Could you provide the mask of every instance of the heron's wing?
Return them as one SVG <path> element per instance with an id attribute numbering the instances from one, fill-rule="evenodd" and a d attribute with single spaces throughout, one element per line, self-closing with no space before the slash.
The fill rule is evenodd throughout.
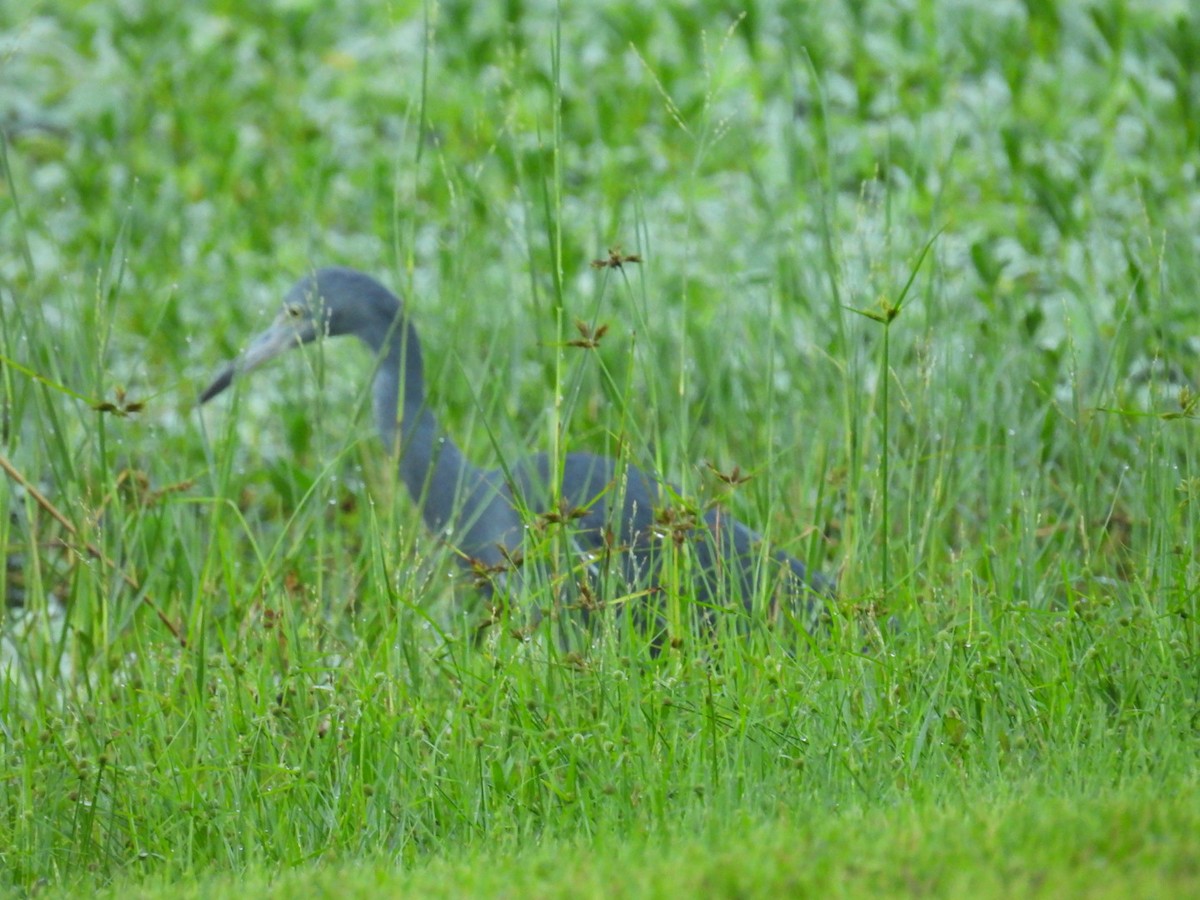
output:
<path id="1" fill-rule="evenodd" d="M 695 544 L 696 559 L 703 574 L 704 587 L 711 601 L 720 606 L 736 605 L 737 600 L 748 611 L 752 611 L 757 598 L 765 598 L 769 604 L 768 613 L 776 616 L 784 610 L 810 630 L 824 613 L 833 588 L 822 576 L 809 572 L 804 563 L 787 552 L 767 546 L 762 536 L 719 507 L 708 511 L 704 517 L 705 527 Z"/>
<path id="2" fill-rule="evenodd" d="M 569 454 L 562 463 L 561 505 L 552 509 L 551 461 L 545 454 L 530 458 L 514 475 L 516 490 L 527 512 L 540 517 L 541 528 L 565 528 L 577 556 L 571 565 L 577 581 L 585 580 L 608 600 L 640 598 L 658 588 L 663 562 L 672 542 L 691 552 L 690 598 L 711 610 L 722 608 L 753 610 L 758 598 L 766 598 L 772 614 L 785 609 L 808 627 L 817 620 L 831 591 L 821 577 L 811 575 L 801 561 L 783 551 L 766 546 L 761 536 L 718 507 L 696 517 L 671 500 L 678 491 L 632 466 L 618 466 L 610 459 L 589 454 Z"/>
<path id="3" fill-rule="evenodd" d="M 512 469 L 513 493 L 533 535 L 539 535 L 552 544 L 564 535 L 575 557 L 567 567 L 581 580 L 585 574 L 593 587 L 602 584 L 607 595 L 613 576 L 631 584 L 649 585 L 654 575 L 649 557 L 658 489 L 655 482 L 635 467 L 618 467 L 612 459 L 585 453 L 567 454 L 559 474 L 546 454 L 529 457 Z M 561 479 L 557 493 L 550 486 L 557 473 Z"/>

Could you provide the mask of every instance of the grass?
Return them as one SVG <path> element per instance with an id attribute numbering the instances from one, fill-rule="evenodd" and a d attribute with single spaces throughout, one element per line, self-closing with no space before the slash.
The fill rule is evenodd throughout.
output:
<path id="1" fill-rule="evenodd" d="M 380 890 L 435 897 L 465 894 L 538 896 L 689 895 L 721 896 L 834 894 L 839 895 L 1020 895 L 1156 896 L 1195 879 L 1195 796 L 1168 803 L 1146 802 L 1158 792 L 1148 784 L 1142 792 L 1128 785 L 1119 798 L 1094 796 L 1065 798 L 1041 794 L 1034 809 L 1023 800 L 963 797 L 951 805 L 924 804 L 889 810 L 856 807 L 839 810 L 838 815 L 803 817 L 784 811 L 768 824 L 738 819 L 708 826 L 696 822 L 694 835 L 659 839 L 609 833 L 589 839 L 461 854 L 452 851 L 432 863 L 406 870 L 391 858 L 309 868 L 274 876 L 260 872 L 208 879 L 188 889 L 195 896 L 222 896 L 238 891 L 267 896 L 377 896 Z M 154 896 L 166 886 L 149 885 L 144 893 Z M 852 857 L 844 848 L 858 848 Z"/>
<path id="2" fill-rule="evenodd" d="M 302 0 L 258 10 L 52 4 L 0 13 L 0 444 L 13 473 L 0 493 L 7 606 L 0 624 L 0 888 L 9 892 L 216 893 L 817 893 L 1181 895 L 1197 888 L 1200 492 L 1196 423 L 1195 59 L 1200 22 L 1174 4 L 751 4 L 739 18 L 708 2 L 677 11 L 650 4 L 447 6 L 346 4 L 317 14 Z M 678 482 L 691 503 L 719 500 L 782 546 L 841 579 L 835 621 L 812 645 L 768 628 L 713 643 L 685 633 L 660 657 L 618 634 L 577 655 L 494 628 L 473 643 L 483 613 L 444 549 L 425 534 L 364 413 L 370 362 L 348 341 L 283 360 L 201 415 L 193 403 L 205 380 L 269 318 L 284 289 L 304 270 L 333 262 L 370 270 L 404 293 L 422 335 L 435 410 L 472 459 L 492 464 L 525 448 L 619 453 Z M 595 350 L 570 347 L 577 321 L 610 328 Z M 590 267 L 617 246 L 644 259 L 618 269 Z M 704 464 L 754 477 L 730 488 Z"/>

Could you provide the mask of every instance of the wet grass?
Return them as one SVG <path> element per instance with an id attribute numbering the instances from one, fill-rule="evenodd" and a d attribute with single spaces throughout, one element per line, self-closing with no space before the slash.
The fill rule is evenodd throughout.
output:
<path id="1" fill-rule="evenodd" d="M 1197 884 L 1198 573 L 1196 148 L 1196 22 L 1173 8 L 1121 4 L 752 6 L 739 19 L 705 3 L 684 13 L 638 3 L 510 9 L 345 5 L 316 14 L 301 1 L 255 12 L 58 4 L 0 13 L 0 331 L 6 608 L 0 629 L 0 884 L 7 890 L 190 892 L 676 893 L 1182 894 Z M 841 579 L 833 624 L 812 646 L 784 628 L 704 640 L 684 633 L 660 656 L 623 634 L 576 655 L 497 627 L 472 640 L 485 612 L 419 519 L 373 435 L 366 404 L 370 361 L 349 341 L 283 360 L 201 414 L 193 404 L 207 378 L 269 319 L 284 289 L 306 269 L 336 262 L 370 271 L 404 294 L 422 335 L 434 408 L 473 460 L 491 465 L 527 450 L 616 452 L 679 483 L 693 504 L 721 501 L 780 545 Z M 578 321 L 609 326 L 597 348 L 573 347 Z M 593 268 L 617 246 L 642 262 Z M 712 470 L 753 476 L 731 487 Z"/>

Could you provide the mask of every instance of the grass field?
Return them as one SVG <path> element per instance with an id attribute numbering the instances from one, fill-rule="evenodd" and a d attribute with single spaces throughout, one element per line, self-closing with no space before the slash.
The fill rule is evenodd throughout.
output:
<path id="1" fill-rule="evenodd" d="M 136 895 L 713 895 L 1185 896 L 1200 889 L 1200 20 L 1185 2 L 1010 2 L 589 4 L 131 3 L 6 4 L 0 11 L 0 436 L 6 607 L 0 620 L 0 892 Z M 501 624 L 474 638 L 487 612 L 421 521 L 369 421 L 370 360 L 353 341 L 326 342 L 280 361 L 199 412 L 195 400 L 209 377 L 266 323 L 297 276 L 329 263 L 366 269 L 403 294 L 422 335 L 434 409 L 471 458 L 491 466 L 527 450 L 617 452 L 679 484 L 689 504 L 723 503 L 774 542 L 840 579 L 833 621 L 810 641 L 784 626 L 706 636 L 683 630 L 656 656 L 634 635 L 604 628 L 582 653 Z M 579 323 L 609 326 L 598 348 L 571 347 Z M 642 262 L 593 267 L 616 248 Z M 752 476 L 731 487 L 714 471 Z"/>

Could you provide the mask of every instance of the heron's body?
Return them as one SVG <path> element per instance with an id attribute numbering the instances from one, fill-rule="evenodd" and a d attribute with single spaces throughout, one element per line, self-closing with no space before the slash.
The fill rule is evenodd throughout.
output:
<path id="1" fill-rule="evenodd" d="M 570 532 L 571 544 L 583 558 L 575 569 L 580 577 L 619 578 L 623 597 L 643 594 L 658 587 L 662 564 L 671 545 L 690 547 L 690 596 L 707 610 L 719 607 L 752 609 L 756 597 L 768 597 L 773 610 L 780 599 L 806 625 L 811 625 L 830 586 L 822 577 L 810 575 L 800 561 L 781 551 L 766 548 L 758 534 L 716 508 L 697 519 L 682 515 L 663 524 L 661 513 L 673 503 L 666 486 L 635 467 L 587 453 L 571 453 L 563 459 L 555 492 L 555 465 L 545 453 L 522 458 L 503 471 L 474 466 L 440 427 L 427 405 L 420 341 L 398 298 L 373 278 L 348 268 L 325 268 L 298 281 L 285 298 L 283 311 L 272 327 L 253 342 L 243 355 L 224 369 L 200 398 L 202 403 L 225 390 L 237 372 L 250 370 L 288 349 L 324 336 L 355 335 L 380 359 L 373 387 L 373 412 L 384 445 L 398 451 L 400 473 L 429 530 L 452 545 L 461 564 L 495 572 L 521 559 L 530 523 L 555 519 Z"/>

